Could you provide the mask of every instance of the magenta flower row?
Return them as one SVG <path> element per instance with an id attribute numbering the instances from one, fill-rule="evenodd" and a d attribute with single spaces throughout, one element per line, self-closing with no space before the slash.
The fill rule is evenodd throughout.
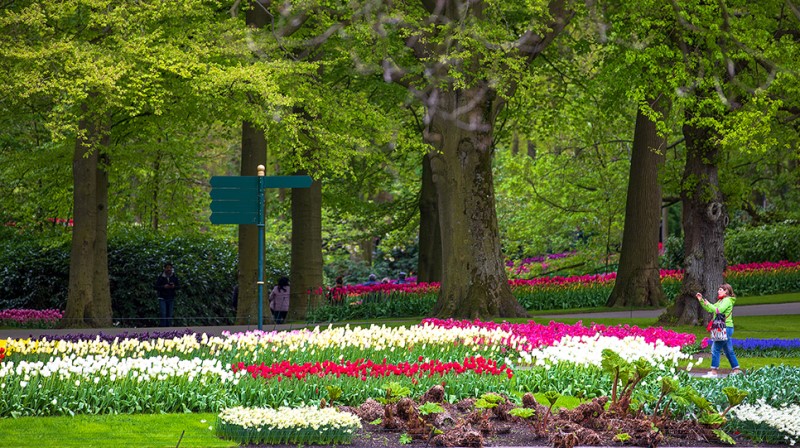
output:
<path id="1" fill-rule="evenodd" d="M 627 325 L 608 326 L 593 323 L 586 328 L 580 321 L 572 325 L 552 321 L 546 325 L 540 324 L 533 321 L 521 324 L 517 324 L 505 322 L 501 323 L 450 319 L 446 320 L 432 318 L 423 320 L 422 324 L 428 324 L 449 329 L 477 327 L 493 330 L 498 329 L 512 333 L 512 338 L 524 337 L 529 345 L 518 348 L 525 350 L 530 350 L 545 346 L 551 346 L 566 336 L 581 337 L 587 337 L 604 336 L 622 339 L 628 337 L 642 337 L 646 342 L 655 344 L 659 341 L 669 347 L 681 347 L 693 344 L 697 338 L 694 334 L 680 333 L 660 327 L 643 328 Z M 510 340 L 505 343 L 511 346 L 515 345 Z"/>
<path id="2" fill-rule="evenodd" d="M 63 315 L 61 311 L 54 309 L 37 310 L 29 309 L 8 309 L 0 311 L 0 321 L 10 321 L 19 324 L 24 324 L 30 322 L 41 322 L 54 323 L 61 319 Z"/>

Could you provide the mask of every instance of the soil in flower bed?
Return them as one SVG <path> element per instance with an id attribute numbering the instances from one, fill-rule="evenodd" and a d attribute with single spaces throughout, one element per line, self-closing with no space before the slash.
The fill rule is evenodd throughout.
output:
<path id="1" fill-rule="evenodd" d="M 529 393 L 523 398 L 523 406 L 534 411 L 533 417 L 525 418 L 515 417 L 508 412 L 515 407 L 509 400 L 504 400 L 492 408 L 480 408 L 475 406 L 477 399 L 467 399 L 455 404 L 443 403 L 444 389 L 436 385 L 417 402 L 405 397 L 391 404 L 382 404 L 371 399 L 358 407 L 341 407 L 340 410 L 357 414 L 362 420 L 363 425 L 349 446 L 357 448 L 444 446 L 455 447 L 552 446 L 558 448 L 571 448 L 575 446 L 725 446 L 714 434 L 711 428 L 689 420 L 678 421 L 660 417 L 640 416 L 630 412 L 615 411 L 606 397 L 597 398 L 574 409 L 551 413 Z M 439 404 L 445 412 L 420 415 L 419 406 L 429 402 Z M 759 446 L 747 438 L 731 435 L 738 446 Z M 297 445 L 269 445 L 273 447 L 288 447 Z"/>

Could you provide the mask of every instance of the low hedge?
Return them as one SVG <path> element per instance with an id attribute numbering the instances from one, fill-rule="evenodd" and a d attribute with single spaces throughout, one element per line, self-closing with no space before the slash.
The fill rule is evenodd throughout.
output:
<path id="1" fill-rule="evenodd" d="M 788 221 L 786 222 L 755 227 L 745 227 L 726 231 L 725 252 L 728 263 L 732 265 L 768 261 L 777 262 L 781 260 L 800 260 L 800 225 L 794 222 Z"/>
<path id="2" fill-rule="evenodd" d="M 175 309 L 175 326 L 229 324 L 235 314 L 231 301 L 231 293 L 236 280 L 238 264 L 236 243 L 199 234 L 174 236 L 134 230 L 111 234 L 108 244 L 108 258 L 113 320 L 127 327 L 153 326 L 158 324 L 158 302 L 152 284 L 163 269 L 163 263 L 168 261 L 173 264 L 182 286 L 177 295 Z M 68 290 L 70 245 L 69 234 L 42 236 L 16 233 L 13 229 L 2 229 L 4 236 L 0 245 L 0 308 L 65 309 Z M 288 271 L 288 250 L 277 247 L 270 247 L 265 261 L 267 279 L 276 279 Z"/>

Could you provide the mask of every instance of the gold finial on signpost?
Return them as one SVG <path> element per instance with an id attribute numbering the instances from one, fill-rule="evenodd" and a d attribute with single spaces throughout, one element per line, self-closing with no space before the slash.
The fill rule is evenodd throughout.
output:
<path id="1" fill-rule="evenodd" d="M 257 168 L 258 176 L 265 176 L 265 166 L 263 165 L 258 165 Z"/>

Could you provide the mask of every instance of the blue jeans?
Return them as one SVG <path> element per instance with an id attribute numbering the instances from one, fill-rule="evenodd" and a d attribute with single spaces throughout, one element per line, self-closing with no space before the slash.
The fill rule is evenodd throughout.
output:
<path id="1" fill-rule="evenodd" d="M 711 352 L 712 356 L 711 365 L 711 369 L 718 369 L 720 365 L 720 352 L 724 351 L 732 369 L 739 368 L 739 364 L 733 350 L 732 341 L 732 336 L 734 332 L 734 327 L 726 327 L 727 341 L 715 341 L 712 343 Z"/>
<path id="2" fill-rule="evenodd" d="M 172 326 L 172 323 L 174 311 L 174 298 L 169 299 L 159 298 L 159 302 L 160 324 L 161 327 L 168 327 Z"/>

